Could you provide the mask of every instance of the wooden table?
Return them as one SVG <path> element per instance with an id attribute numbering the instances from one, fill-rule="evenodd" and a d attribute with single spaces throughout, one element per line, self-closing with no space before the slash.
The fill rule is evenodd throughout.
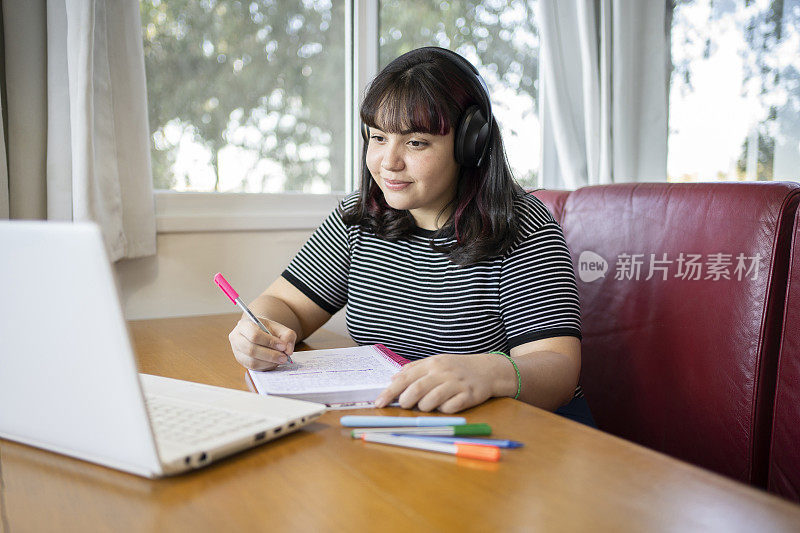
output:
<path id="1" fill-rule="evenodd" d="M 0 441 L 2 531 L 237 531 L 241 530 L 348 531 L 470 530 L 475 531 L 551 530 L 612 531 L 682 531 L 702 529 L 725 531 L 800 531 L 800 506 L 511 399 L 496 399 L 464 413 L 469 422 L 490 422 L 497 436 L 524 441 L 524 448 L 504 451 L 501 461 L 496 464 L 351 440 L 337 422 L 342 411 L 328 413 L 307 428 L 195 472 L 163 480 L 149 480 L 7 441 Z M 238 318 L 237 314 L 131 322 L 131 330 L 142 371 L 239 389 L 248 389 L 245 373 L 231 356 L 226 336 Z M 320 331 L 306 345 L 315 349 L 342 346 L 344 338 Z M 390 414 L 400 409 L 387 409 L 380 412 Z"/>

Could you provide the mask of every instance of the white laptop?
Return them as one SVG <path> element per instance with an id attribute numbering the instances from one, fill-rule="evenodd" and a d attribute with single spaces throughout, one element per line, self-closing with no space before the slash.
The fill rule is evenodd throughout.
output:
<path id="1" fill-rule="evenodd" d="M 324 405 L 233 390 L 138 373 L 112 271 L 97 225 L 87 223 L 30 222 L 0 221 L 0 394 L 0 437 L 16 441 L 148 477 L 160 477 L 201 467 L 215 460 L 265 442 L 300 428 L 324 412 Z"/>

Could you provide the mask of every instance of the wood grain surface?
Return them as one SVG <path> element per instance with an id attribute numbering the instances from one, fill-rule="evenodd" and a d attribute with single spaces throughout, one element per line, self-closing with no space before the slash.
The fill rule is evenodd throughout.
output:
<path id="1" fill-rule="evenodd" d="M 0 441 L 0 526 L 5 531 L 396 531 L 520 531 L 543 530 L 619 531 L 800 531 L 800 507 L 771 495 L 511 399 L 495 399 L 464 413 L 469 422 L 489 422 L 496 437 L 524 441 L 524 448 L 503 451 L 500 463 L 490 463 L 351 440 L 338 421 L 342 414 L 384 414 L 417 416 L 416 412 L 392 408 L 379 410 L 331 411 L 306 428 L 197 471 L 162 480 L 149 480 L 5 440 Z M 137 321 L 129 323 L 141 371 L 248 391 L 246 373 L 232 357 L 226 336 L 238 319 L 238 314 Z M 348 339 L 322 331 L 299 348 L 320 349 L 353 345 Z"/>

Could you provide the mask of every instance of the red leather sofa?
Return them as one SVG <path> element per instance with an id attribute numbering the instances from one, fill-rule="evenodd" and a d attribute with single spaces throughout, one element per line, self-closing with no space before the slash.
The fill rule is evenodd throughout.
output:
<path id="1" fill-rule="evenodd" d="M 791 441 L 797 441 L 800 358 L 800 335 L 783 343 L 781 370 L 789 374 L 778 379 L 778 357 L 783 331 L 800 313 L 800 268 L 795 264 L 794 304 L 785 305 L 791 246 L 800 189 L 798 184 L 773 182 L 693 184 L 644 183 L 591 186 L 573 191 L 533 191 L 550 208 L 562 227 L 573 258 L 581 301 L 583 334 L 581 383 L 599 428 L 611 433 L 747 483 L 766 488 L 769 474 L 771 488 L 786 487 L 786 469 L 793 469 L 795 495 L 800 462 Z M 776 381 L 780 385 L 782 407 L 775 404 Z M 777 429 L 773 439 L 773 410 Z M 777 462 L 770 462 L 770 447 Z"/>
<path id="2" fill-rule="evenodd" d="M 774 408 L 769 463 L 768 489 L 800 503 L 800 212 L 795 216 L 789 278 L 783 321 L 783 331 L 778 363 L 777 384 Z"/>

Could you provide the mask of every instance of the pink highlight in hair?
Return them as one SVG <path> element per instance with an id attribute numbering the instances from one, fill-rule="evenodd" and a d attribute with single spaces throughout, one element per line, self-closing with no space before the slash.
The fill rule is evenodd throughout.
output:
<path id="1" fill-rule="evenodd" d="M 459 230 L 459 224 L 467 207 L 473 200 L 477 198 L 476 203 L 477 208 L 481 216 L 483 230 L 480 235 L 484 235 L 488 233 L 491 225 L 490 220 L 483 201 L 479 198 L 480 185 L 475 176 L 466 174 L 460 179 L 466 179 L 470 180 L 470 188 L 462 194 L 453 216 L 454 229 L 456 241 L 462 244 L 461 236 Z"/>

